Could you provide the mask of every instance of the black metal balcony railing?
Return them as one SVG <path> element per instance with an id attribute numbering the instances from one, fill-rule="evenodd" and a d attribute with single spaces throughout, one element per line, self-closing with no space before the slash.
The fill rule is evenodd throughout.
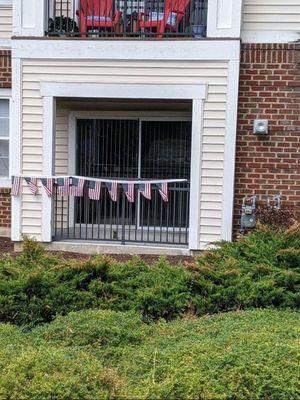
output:
<path id="1" fill-rule="evenodd" d="M 120 187 L 117 202 L 111 200 L 106 188 L 102 185 L 100 201 L 90 200 L 87 196 L 78 198 L 60 196 L 56 193 L 54 199 L 54 217 L 53 240 L 92 240 L 112 242 L 118 242 L 122 244 L 133 242 L 175 245 L 188 245 L 189 203 L 190 191 L 187 183 L 169 185 L 169 201 L 164 203 L 157 189 L 152 188 L 152 199 L 148 200 L 141 196 L 136 188 L 134 204 L 128 202 L 122 189 Z"/>
<path id="2" fill-rule="evenodd" d="M 47 7 L 46 24 L 46 35 L 51 36 L 96 37 L 152 37 L 156 38 L 171 37 L 189 37 L 200 38 L 206 36 L 207 16 L 207 0 L 46 0 Z"/>

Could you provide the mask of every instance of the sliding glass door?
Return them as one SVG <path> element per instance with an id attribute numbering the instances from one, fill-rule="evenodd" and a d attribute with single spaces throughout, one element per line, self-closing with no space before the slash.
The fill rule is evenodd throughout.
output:
<path id="1" fill-rule="evenodd" d="M 76 134 L 76 175 L 101 178 L 130 179 L 190 179 L 191 143 L 191 122 L 187 120 L 172 120 L 147 118 L 115 119 L 96 118 L 94 119 L 77 119 Z M 135 203 L 130 205 L 130 212 L 126 213 L 126 224 L 133 226 L 137 229 L 142 228 L 150 229 L 158 225 L 168 228 L 169 225 L 181 227 L 188 227 L 189 213 L 189 182 L 169 185 L 169 201 L 167 206 L 162 203 L 158 190 L 153 187 L 151 201 L 142 198 L 136 190 Z M 114 203 L 110 200 L 108 190 L 102 190 L 100 204 L 95 206 L 95 202 L 85 198 L 75 199 L 75 220 L 77 224 L 117 224 L 122 213 L 121 199 L 122 193 L 119 189 L 119 200 Z"/>

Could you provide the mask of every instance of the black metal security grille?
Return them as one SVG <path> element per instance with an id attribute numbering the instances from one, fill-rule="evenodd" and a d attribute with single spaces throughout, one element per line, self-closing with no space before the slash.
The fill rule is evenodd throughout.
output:
<path id="1" fill-rule="evenodd" d="M 137 119 L 78 119 L 77 124 L 76 175 L 82 176 L 122 179 L 178 179 L 183 178 L 189 180 L 190 172 L 191 137 L 191 123 L 187 121 L 141 121 Z M 157 188 L 153 187 L 151 200 L 146 199 L 136 190 L 134 203 L 129 203 L 126 198 L 121 186 L 119 186 L 118 201 L 113 203 L 106 188 L 103 184 L 100 201 L 89 200 L 86 196 L 81 198 L 64 198 L 56 195 L 55 208 L 55 218 L 54 235 L 55 239 L 74 239 L 131 242 L 144 242 L 186 245 L 188 241 L 189 203 L 189 182 L 173 183 L 169 185 L 169 202 L 163 202 Z"/>
<path id="2" fill-rule="evenodd" d="M 152 37 L 156 38 L 171 37 L 194 37 L 198 38 L 206 36 L 207 16 L 207 0 L 46 0 L 46 35 L 51 36 L 96 37 Z"/>
<path id="3" fill-rule="evenodd" d="M 76 155 L 76 173 L 83 176 L 115 178 L 136 178 L 138 175 L 139 119 L 77 119 L 77 126 Z"/>

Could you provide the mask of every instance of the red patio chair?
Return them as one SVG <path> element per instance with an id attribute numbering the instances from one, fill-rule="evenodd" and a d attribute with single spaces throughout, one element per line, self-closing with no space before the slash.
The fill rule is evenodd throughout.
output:
<path id="1" fill-rule="evenodd" d="M 121 12 L 117 10 L 114 13 L 113 6 L 113 0 L 80 0 L 80 9 L 75 13 L 79 16 L 80 32 L 85 36 L 89 29 L 95 29 L 113 31 L 117 31 L 122 14 Z"/>
<path id="2" fill-rule="evenodd" d="M 142 30 L 148 30 L 152 32 L 156 32 L 158 38 L 162 38 L 166 30 L 177 32 L 180 23 L 184 17 L 186 10 L 190 3 L 190 0 L 165 0 L 164 12 L 160 12 L 140 13 L 139 16 L 139 25 Z"/>

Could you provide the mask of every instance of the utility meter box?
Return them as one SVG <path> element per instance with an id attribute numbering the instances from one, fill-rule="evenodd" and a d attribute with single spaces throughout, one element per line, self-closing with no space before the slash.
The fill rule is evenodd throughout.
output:
<path id="1" fill-rule="evenodd" d="M 241 216 L 240 222 L 241 226 L 241 232 L 244 233 L 246 229 L 250 229 L 255 228 L 257 217 L 256 219 L 257 198 L 256 196 L 252 196 L 250 199 L 244 198 L 243 200 Z"/>
<path id="2" fill-rule="evenodd" d="M 251 212 L 251 214 L 243 214 L 241 217 L 241 226 L 244 228 L 254 228 L 256 225 L 256 215 Z"/>

